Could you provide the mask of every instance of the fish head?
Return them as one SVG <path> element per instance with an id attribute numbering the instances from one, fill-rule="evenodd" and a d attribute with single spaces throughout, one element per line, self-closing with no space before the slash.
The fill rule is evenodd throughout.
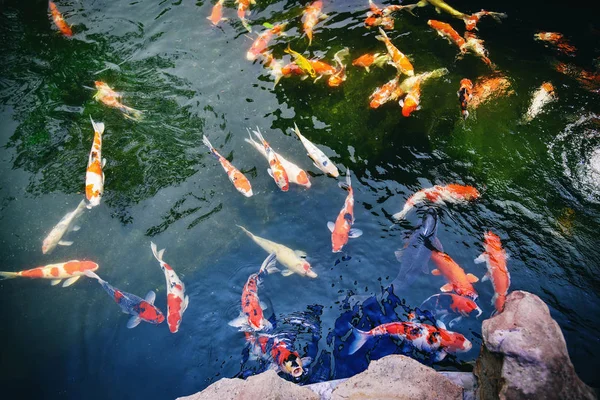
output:
<path id="1" fill-rule="evenodd" d="M 91 261 L 81 261 L 79 264 L 79 269 L 81 272 L 88 271 L 96 271 L 99 267 L 100 266 L 96 263 Z"/>
<path id="2" fill-rule="evenodd" d="M 138 310 L 139 310 L 138 315 L 141 319 L 147 322 L 154 324 L 159 324 L 164 322 L 165 318 L 162 312 L 157 308 L 151 304 L 144 300 L 139 303 Z"/>
<path id="3" fill-rule="evenodd" d="M 52 250 L 56 247 L 57 243 L 57 242 L 54 237 L 50 238 L 50 236 L 43 241 L 42 248 L 42 253 L 45 254 L 52 252 Z"/>
<path id="4" fill-rule="evenodd" d="M 470 31 L 476 28 L 477 22 L 479 21 L 479 17 L 476 15 L 472 15 L 471 16 L 467 16 L 464 20 L 466 27 L 467 30 Z"/>
<path id="5" fill-rule="evenodd" d="M 473 84 L 471 80 L 467 78 L 463 78 L 460 82 L 460 87 L 461 89 L 464 88 L 470 91 L 471 90 L 473 89 Z"/>
<path id="6" fill-rule="evenodd" d="M 441 345 L 446 351 L 451 352 L 465 352 L 470 351 L 472 347 L 472 343 L 461 334 L 456 332 L 452 332 L 442 328 L 438 328 L 439 336 L 441 341 Z"/>
<path id="7" fill-rule="evenodd" d="M 305 275 L 311 278 L 316 278 L 318 275 L 311 269 L 311 265 L 306 261 L 304 259 L 302 262 L 297 264 L 297 267 L 303 271 Z"/>
<path id="8" fill-rule="evenodd" d="M 500 251 L 502 248 L 500 237 L 492 232 L 493 231 L 489 231 L 485 233 L 484 232 L 484 236 L 485 244 L 488 246 L 492 249 Z"/>
<path id="9" fill-rule="evenodd" d="M 284 372 L 290 375 L 295 378 L 299 378 L 304 372 L 302 361 L 297 352 L 291 352 L 287 358 L 283 362 L 281 367 Z"/>

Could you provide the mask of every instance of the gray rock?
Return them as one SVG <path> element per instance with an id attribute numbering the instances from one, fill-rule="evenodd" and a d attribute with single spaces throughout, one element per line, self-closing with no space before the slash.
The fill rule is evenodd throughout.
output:
<path id="1" fill-rule="evenodd" d="M 551 317 L 547 306 L 538 296 L 522 291 L 514 291 L 507 298 L 504 311 L 494 317 L 483 322 L 482 333 L 483 338 L 482 349 L 474 371 L 479 383 L 477 395 L 480 400 L 497 399 L 596 399 L 593 390 L 582 382 L 576 374 L 568 354 L 565 341 L 559 326 Z"/>
<path id="2" fill-rule="evenodd" d="M 462 388 L 453 383 L 448 379 L 431 368 L 423 365 L 417 361 L 401 355 L 391 355 L 371 362 L 367 370 L 338 385 L 333 391 L 331 400 L 387 399 L 404 399 L 425 400 L 429 399 L 436 400 L 453 399 L 462 400 Z"/>
<path id="3" fill-rule="evenodd" d="M 224 378 L 214 383 L 202 391 L 193 395 L 179 398 L 178 400 L 320 400 L 319 396 L 311 390 L 280 378 L 273 370 L 252 376 L 245 380 Z"/>

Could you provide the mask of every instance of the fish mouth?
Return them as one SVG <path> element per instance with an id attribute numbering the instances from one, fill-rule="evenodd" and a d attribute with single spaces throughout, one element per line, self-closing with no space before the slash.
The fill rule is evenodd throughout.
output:
<path id="1" fill-rule="evenodd" d="M 307 271 L 306 275 L 311 278 L 316 278 L 318 275 L 313 271 Z"/>
<path id="2" fill-rule="evenodd" d="M 303 373 L 303 369 L 301 367 L 297 367 L 292 370 L 291 375 L 295 378 L 296 378 L 300 377 Z"/>

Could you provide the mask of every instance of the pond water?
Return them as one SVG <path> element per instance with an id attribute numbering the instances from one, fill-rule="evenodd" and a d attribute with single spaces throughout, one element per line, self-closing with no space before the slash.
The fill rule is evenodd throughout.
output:
<path id="1" fill-rule="evenodd" d="M 424 206 L 397 225 L 390 219 L 414 191 L 437 184 L 460 183 L 476 186 L 483 194 L 474 204 L 442 207 L 438 235 L 446 251 L 466 270 L 482 278 L 486 267 L 472 262 L 482 251 L 483 232 L 492 230 L 499 235 L 510 257 L 511 289 L 527 290 L 543 298 L 563 331 L 575 369 L 585 382 L 598 388 L 600 295 L 598 231 L 600 224 L 600 110 L 598 95 L 553 68 L 558 60 L 592 71 L 598 67 L 600 31 L 593 10 L 576 3 L 559 10 L 545 2 L 454 1 L 453 6 L 468 13 L 484 8 L 509 14 L 501 24 L 487 18 L 478 26 L 493 61 L 509 79 L 514 93 L 480 106 L 463 122 L 456 94 L 461 78 L 488 75 L 491 69 L 471 54 L 456 60 L 457 51 L 425 24 L 430 17 L 451 23 L 461 33 L 463 23 L 428 7 L 396 15 L 396 29 L 388 34 L 420 73 L 445 66 L 450 73 L 423 86 L 421 110 L 404 119 L 396 103 L 369 110 L 368 99 L 373 90 L 393 77 L 393 67 L 375 68 L 369 73 L 348 65 L 348 79 L 338 88 L 329 88 L 324 82 L 285 77 L 276 87 L 262 63 L 246 61 L 245 55 L 262 23 L 289 21 L 286 37 L 273 39 L 274 55 L 281 57 L 288 43 L 297 51 L 330 60 L 343 46 L 350 49 L 350 60 L 368 51 L 385 51 L 374 30 L 364 28 L 367 1 L 325 1 L 326 20 L 318 24 L 311 47 L 302 35 L 301 14 L 308 2 L 258 0 L 249 19 L 255 32 L 249 35 L 237 18 L 233 2 L 226 2 L 225 21 L 216 29 L 206 19 L 214 4 L 203 1 L 62 1 L 57 4 L 74 31 L 72 39 L 60 35 L 49 17 L 46 1 L 1 2 L 0 149 L 0 255 L 3 271 L 15 271 L 79 258 L 99 263 L 98 274 L 119 289 L 142 296 L 149 290 L 157 291 L 157 306 L 166 312 L 165 278 L 150 250 L 150 240 L 166 250 L 165 259 L 185 282 L 190 301 L 178 334 L 171 334 L 165 324 L 126 329 L 127 318 L 94 280 L 84 279 L 65 289 L 42 280 L 0 280 L 2 356 L 0 360 L 2 389 L 23 398 L 172 398 L 197 392 L 222 377 L 246 376 L 266 366 L 247 361 L 244 335 L 226 323 L 239 314 L 241 288 L 267 255 L 235 225 L 304 252 L 319 277 L 268 275 L 260 292 L 280 330 L 289 330 L 299 352 L 315 359 L 302 383 L 345 377 L 366 367 L 367 359 L 404 350 L 391 341 L 371 342 L 371 353 L 347 357 L 339 351 L 358 305 L 364 305 L 362 319 L 394 308 L 400 318 L 440 289 L 444 279 L 423 274 L 394 297 L 385 291 L 400 270 L 394 254 L 420 222 Z M 88 116 L 104 122 L 105 192 L 101 204 L 80 217 L 81 230 L 68 234 L 74 244 L 42 255 L 41 243 L 53 226 L 83 199 L 86 166 L 93 135 Z M 291 130 L 295 121 L 307 138 L 320 146 L 342 171 L 352 170 L 356 225 L 365 234 L 349 242 L 341 253 L 332 253 L 327 221 L 335 221 L 346 196 L 335 179 L 318 172 Z M 244 141 L 247 127 L 259 127 L 274 148 L 310 172 L 312 187 L 279 191 L 268 174 L 266 160 Z M 474 343 L 471 351 L 447 357 L 434 368 L 471 371 L 481 343 L 481 321 L 471 317 L 453 327 Z M 251 180 L 255 196 L 246 199 L 235 191 L 221 167 L 202 144 L 203 134 Z M 123 94 L 123 103 L 144 111 L 138 123 L 92 99 L 94 80 L 102 80 Z M 529 124 L 520 123 L 534 92 L 545 80 L 553 82 L 559 99 Z M 562 55 L 532 38 L 540 30 L 562 32 L 578 49 L 575 58 Z M 491 284 L 475 283 L 484 318 L 493 312 Z M 387 307 L 372 307 L 383 296 L 388 299 Z"/>

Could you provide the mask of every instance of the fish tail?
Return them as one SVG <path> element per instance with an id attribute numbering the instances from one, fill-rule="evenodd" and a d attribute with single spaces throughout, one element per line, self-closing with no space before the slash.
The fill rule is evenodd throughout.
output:
<path id="1" fill-rule="evenodd" d="M 15 272 L 4 272 L 0 271 L 0 279 L 11 279 L 15 278 L 19 276 L 19 274 Z"/>
<path id="2" fill-rule="evenodd" d="M 101 137 L 105 129 L 105 127 L 104 123 L 100 122 L 95 122 L 90 115 L 90 120 L 92 124 L 93 128 L 95 132 L 97 132 Z"/>
<path id="3" fill-rule="evenodd" d="M 245 232 L 249 237 L 253 238 L 255 236 L 252 233 L 242 226 L 238 225 L 237 226 Z"/>
<path id="4" fill-rule="evenodd" d="M 299 128 L 298 128 L 296 123 L 294 121 L 294 131 L 300 140 L 301 138 L 302 140 L 302 135 L 299 130 Z"/>
<path id="5" fill-rule="evenodd" d="M 256 130 L 251 131 L 255 134 L 255 135 L 260 141 L 263 144 L 263 146 L 266 142 L 258 126 L 257 126 Z"/>
<path id="6" fill-rule="evenodd" d="M 406 207 L 401 210 L 401 211 L 397 213 L 392 215 L 392 218 L 396 220 L 400 220 L 404 219 L 412 207 Z"/>
<path id="7" fill-rule="evenodd" d="M 370 335 L 368 332 L 362 331 L 350 325 L 352 332 L 353 337 L 352 341 L 349 346 L 348 351 L 349 355 L 353 354 L 361 348 L 366 342 L 369 339 Z"/>
<path id="8" fill-rule="evenodd" d="M 430 296 L 422 302 L 420 307 L 422 308 L 424 304 L 428 302 L 428 301 L 434 297 L 438 297 L 442 295 L 440 294 L 435 294 L 431 296 Z"/>
<path id="9" fill-rule="evenodd" d="M 83 271 L 83 272 L 87 277 L 95 279 L 101 282 L 103 281 L 97 274 L 92 271 L 88 270 Z"/>
<path id="10" fill-rule="evenodd" d="M 165 249 L 158 251 L 155 243 L 151 241 L 151 249 L 154 256 L 157 260 L 158 262 L 162 264 L 164 263 L 163 258 L 164 253 Z"/>
<path id="11" fill-rule="evenodd" d="M 292 44 L 288 43 L 288 47 L 283 51 L 288 54 L 292 54 L 291 45 Z"/>
<path id="12" fill-rule="evenodd" d="M 140 121 L 142 118 L 142 112 L 136 109 L 123 105 L 122 104 L 119 108 L 124 114 L 125 117 L 132 120 L 136 121 Z"/>
<path id="13" fill-rule="evenodd" d="M 268 271 L 273 271 L 273 268 L 276 262 L 276 254 L 271 252 L 263 262 L 260 268 L 258 275 L 260 276 L 266 272 L 267 273 L 271 273 Z"/>
<path id="14" fill-rule="evenodd" d="M 214 147 L 212 145 L 208 139 L 206 135 L 203 135 L 203 142 L 209 149 L 212 154 L 218 159 L 220 158 Z"/>
<path id="15" fill-rule="evenodd" d="M 341 188 L 347 191 L 351 191 L 352 190 L 351 181 L 351 171 L 348 169 L 346 169 L 346 182 L 341 182 L 338 184 L 340 188 Z"/>
<path id="16" fill-rule="evenodd" d="M 384 42 L 389 40 L 388 36 L 387 35 L 384 30 L 380 27 L 379 29 L 380 35 L 379 35 L 375 37 L 377 40 L 384 41 Z"/>

